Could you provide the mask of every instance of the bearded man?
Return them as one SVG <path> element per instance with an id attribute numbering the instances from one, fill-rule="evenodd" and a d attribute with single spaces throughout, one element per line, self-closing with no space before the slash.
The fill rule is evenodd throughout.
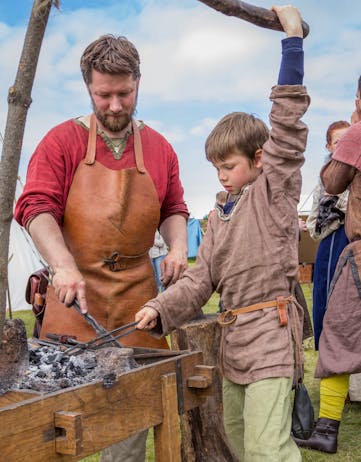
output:
<path id="1" fill-rule="evenodd" d="M 111 330 L 133 321 L 135 312 L 157 293 L 149 252 L 153 244 L 155 231 L 159 228 L 170 250 L 162 265 L 162 281 L 165 286 L 175 282 L 187 267 L 187 239 L 186 224 L 188 213 L 180 180 L 177 156 L 165 138 L 142 122 L 134 119 L 140 79 L 139 56 L 133 44 L 124 37 L 105 35 L 88 45 L 81 58 L 80 64 L 83 78 L 91 99 L 93 114 L 69 120 L 51 129 L 41 141 L 30 160 L 25 188 L 16 205 L 15 219 L 28 230 L 36 246 L 49 265 L 52 273 L 52 284 L 48 288 L 46 308 L 40 338 L 51 332 L 59 334 L 75 335 L 79 341 L 88 341 L 96 334 L 75 309 L 68 309 L 77 298 L 82 312 L 90 312 L 106 329 Z M 131 440 L 124 452 L 115 451 L 102 456 L 104 461 L 144 461 L 144 434 L 140 443 Z M 122 339 L 124 345 L 160 348 L 167 348 L 166 340 L 157 340 L 145 332 L 137 331 Z"/>

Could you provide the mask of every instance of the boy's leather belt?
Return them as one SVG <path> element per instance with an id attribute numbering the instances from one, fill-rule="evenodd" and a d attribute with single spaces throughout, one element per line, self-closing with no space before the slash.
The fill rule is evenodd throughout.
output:
<path id="1" fill-rule="evenodd" d="M 236 319 L 238 314 L 246 313 L 259 310 L 268 308 L 277 307 L 278 315 L 281 326 L 286 326 L 288 322 L 287 315 L 287 304 L 293 301 L 295 297 L 291 296 L 288 297 L 280 296 L 273 300 L 259 303 L 236 309 L 231 310 L 227 310 L 221 313 L 218 317 L 218 323 L 223 327 L 232 324 Z"/>

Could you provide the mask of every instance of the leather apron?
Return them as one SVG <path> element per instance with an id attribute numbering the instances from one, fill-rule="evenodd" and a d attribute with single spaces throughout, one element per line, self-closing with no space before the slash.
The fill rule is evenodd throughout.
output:
<path id="1" fill-rule="evenodd" d="M 135 313 L 150 299 L 157 295 L 154 273 L 149 256 L 149 249 L 153 246 L 155 232 L 159 223 L 160 211 L 158 196 L 152 180 L 144 166 L 140 134 L 135 121 L 133 119 L 134 149 L 136 167 L 119 170 L 108 169 L 95 160 L 97 130 L 95 116 L 91 115 L 87 154 L 77 168 L 70 188 L 65 210 L 63 233 L 64 239 L 86 283 L 86 295 L 89 311 L 101 325 L 110 330 L 134 321 Z M 87 341 L 97 336 L 94 331 L 74 308 L 68 308 L 56 299 L 53 287 L 48 286 L 47 303 L 40 336 L 44 339 L 46 333 L 74 335 L 81 341 Z M 122 345 L 158 348 L 169 348 L 165 339 L 157 339 L 143 331 L 138 331 L 120 339 Z"/>

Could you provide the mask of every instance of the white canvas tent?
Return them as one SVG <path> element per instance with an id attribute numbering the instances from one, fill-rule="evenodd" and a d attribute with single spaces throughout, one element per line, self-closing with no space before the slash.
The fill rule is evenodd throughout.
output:
<path id="1" fill-rule="evenodd" d="M 25 302 L 25 291 L 28 278 L 33 272 L 45 266 L 28 233 L 13 219 L 11 224 L 9 248 L 8 279 L 9 290 L 7 300 L 7 310 L 10 306 L 13 311 L 29 309 L 32 307 Z M 16 193 L 17 198 L 23 189 L 20 178 L 18 178 Z"/>
<path id="2" fill-rule="evenodd" d="M 7 302 L 7 309 L 9 306 L 9 300 L 10 298 L 11 309 L 14 311 L 32 308 L 25 302 L 25 291 L 28 278 L 30 274 L 44 266 L 41 262 L 41 259 L 32 242 L 30 237 L 22 227 L 13 219 L 11 226 L 10 235 L 8 272 L 9 292 Z"/>

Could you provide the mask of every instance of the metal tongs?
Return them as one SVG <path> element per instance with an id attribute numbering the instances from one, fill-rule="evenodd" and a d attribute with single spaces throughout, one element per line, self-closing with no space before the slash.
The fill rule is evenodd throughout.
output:
<path id="1" fill-rule="evenodd" d="M 97 349 L 109 344 L 115 347 L 122 348 L 123 346 L 118 340 L 118 339 L 138 330 L 135 328 L 129 329 L 137 324 L 137 322 L 133 322 L 126 324 L 111 331 L 109 331 L 102 326 L 89 312 L 84 313 L 82 312 L 77 298 L 75 298 L 72 305 L 74 308 L 96 332 L 97 336 L 87 342 L 81 342 L 71 338 L 69 335 L 58 336 L 55 334 L 49 334 L 49 338 L 56 340 L 60 341 L 65 338 L 72 341 L 67 342 L 63 341 L 62 344 L 71 344 L 72 346 L 65 351 L 68 353 L 78 349 L 83 350 L 88 348 Z M 44 277 L 51 283 L 51 279 L 43 272 Z M 127 330 L 126 332 L 118 333 L 123 330 Z M 49 274 L 53 274 L 52 273 L 49 267 Z M 53 336 L 59 337 L 57 339 Z M 113 334 L 119 334 L 114 336 Z"/>
<path id="2" fill-rule="evenodd" d="M 87 342 L 79 342 L 71 347 L 66 351 L 67 353 L 71 352 L 76 349 L 97 349 L 102 347 L 108 344 L 115 347 L 122 348 L 123 346 L 118 339 L 138 330 L 134 327 L 138 322 L 132 322 L 119 327 L 110 331 L 107 330 L 91 315 L 88 312 L 84 313 L 81 311 L 80 306 L 77 300 L 78 299 L 74 299 L 73 306 L 76 310 L 87 322 L 95 331 L 97 334 L 97 336 Z M 126 332 L 118 333 L 125 330 L 127 330 Z"/>
<path id="3" fill-rule="evenodd" d="M 89 312 L 84 313 L 81 311 L 79 303 L 77 299 L 75 298 L 72 305 L 74 308 L 86 321 L 95 331 L 98 339 L 101 336 L 110 338 L 110 342 L 114 341 L 114 345 L 112 346 L 120 346 L 120 344 L 112 337 L 111 333 L 104 328 Z"/>

